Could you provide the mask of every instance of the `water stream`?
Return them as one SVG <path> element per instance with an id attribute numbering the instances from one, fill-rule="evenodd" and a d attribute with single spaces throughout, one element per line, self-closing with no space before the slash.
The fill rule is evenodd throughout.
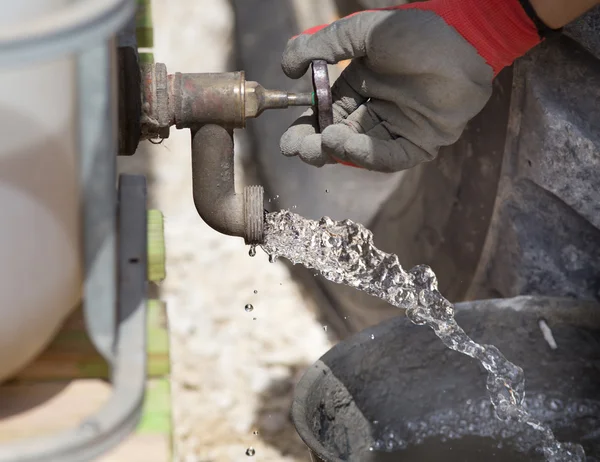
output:
<path id="1" fill-rule="evenodd" d="M 551 429 L 541 421 L 533 417 L 524 406 L 525 391 L 523 370 L 510 362 L 493 345 L 481 345 L 471 340 L 454 319 L 454 306 L 439 293 L 435 274 L 428 266 L 420 265 L 407 271 L 402 268 L 397 256 L 380 251 L 374 246 L 372 233 L 361 225 L 348 220 L 337 222 L 325 217 L 318 221 L 309 220 L 285 210 L 265 215 L 265 241 L 262 247 L 272 260 L 281 257 L 315 270 L 332 282 L 348 285 L 382 299 L 395 306 L 406 310 L 407 317 L 416 324 L 429 326 L 447 347 L 478 360 L 488 373 L 487 388 L 498 419 L 505 421 L 517 421 L 528 425 L 539 433 L 539 444 L 543 451 L 545 459 L 550 462 L 577 462 L 586 460 L 583 448 L 579 445 L 557 441 Z"/>

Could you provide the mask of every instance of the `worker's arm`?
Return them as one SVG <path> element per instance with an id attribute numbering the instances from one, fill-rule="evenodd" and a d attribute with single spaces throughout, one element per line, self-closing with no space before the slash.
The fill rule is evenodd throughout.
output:
<path id="1" fill-rule="evenodd" d="M 600 3 L 600 0 L 530 0 L 532 6 L 540 19 L 544 24 L 553 29 L 557 29 L 562 27 L 571 22 Z"/>
<path id="2" fill-rule="evenodd" d="M 469 120 L 482 110 L 491 95 L 493 79 L 500 71 L 540 42 L 549 29 L 560 27 L 597 4 L 597 0 L 431 0 L 387 9 L 361 12 L 339 20 L 327 26 L 319 26 L 289 41 L 284 53 L 282 66 L 285 73 L 292 78 L 299 78 L 306 72 L 312 60 L 323 59 L 331 64 L 348 59 L 353 59 L 332 87 L 334 103 L 334 123 L 319 134 L 314 115 L 310 109 L 288 129 L 281 139 L 282 154 L 289 156 L 298 156 L 306 162 L 316 166 L 339 162 L 384 172 L 404 170 L 434 158 L 440 147 L 452 144 L 458 139 Z"/>

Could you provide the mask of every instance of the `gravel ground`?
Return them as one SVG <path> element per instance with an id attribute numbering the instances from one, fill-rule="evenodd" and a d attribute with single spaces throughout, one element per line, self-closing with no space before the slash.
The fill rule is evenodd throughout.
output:
<path id="1" fill-rule="evenodd" d="M 134 158 L 121 160 L 121 171 L 144 171 L 149 176 L 151 201 L 164 213 L 167 250 L 167 278 L 161 286 L 162 298 L 167 302 L 172 336 L 173 386 L 176 460 L 189 462 L 282 461 L 308 461 L 308 454 L 290 422 L 289 415 L 293 386 L 304 370 L 332 345 L 323 327 L 317 320 L 314 302 L 292 279 L 285 265 L 280 262 L 271 264 L 261 250 L 252 259 L 242 240 L 221 235 L 205 225 L 195 211 L 191 194 L 189 131 L 173 131 L 170 138 L 160 145 L 144 144 Z M 153 0 L 156 60 L 165 63 L 170 72 L 214 72 L 231 70 L 233 13 L 227 0 Z M 242 173 L 241 164 L 249 159 L 244 152 L 243 133 L 237 140 L 238 173 Z M 256 450 L 253 458 L 248 457 L 245 452 L 250 446 Z M 255 307 L 252 312 L 245 311 L 244 306 L 249 303 Z M 244 183 L 243 173 L 236 180 L 240 186 Z"/>

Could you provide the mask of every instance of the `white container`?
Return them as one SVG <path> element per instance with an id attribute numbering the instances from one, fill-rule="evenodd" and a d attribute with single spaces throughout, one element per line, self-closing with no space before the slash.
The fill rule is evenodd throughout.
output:
<path id="1" fill-rule="evenodd" d="M 82 256 L 78 148 L 77 54 L 86 48 L 104 43 L 115 34 L 132 12 L 130 1 L 116 0 L 0 0 L 0 308 L 0 381 L 13 375 L 40 353 L 53 337 L 65 319 L 80 302 L 82 289 Z"/>

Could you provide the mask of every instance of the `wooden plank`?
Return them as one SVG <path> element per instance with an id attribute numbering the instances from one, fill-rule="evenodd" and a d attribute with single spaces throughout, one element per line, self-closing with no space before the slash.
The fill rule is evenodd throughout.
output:
<path id="1" fill-rule="evenodd" d="M 170 444 L 167 438 L 155 435 L 134 435 L 122 444 L 98 460 L 100 462 L 170 462 Z"/>
<path id="2" fill-rule="evenodd" d="M 150 380 L 146 392 L 142 417 L 134 434 L 122 444 L 100 459 L 101 462 L 170 462 L 172 452 L 172 420 L 170 386 L 168 378 Z"/>
<path id="3" fill-rule="evenodd" d="M 0 442 L 11 441 L 26 438 L 49 435 L 72 427 L 85 418 L 97 411 L 105 402 L 110 394 L 110 385 L 103 381 L 96 379 L 70 381 L 4 385 L 0 387 Z"/>
<path id="4" fill-rule="evenodd" d="M 17 383 L 0 387 L 0 444 L 10 441 L 51 435 L 76 426 L 84 419 L 97 412 L 110 396 L 111 386 L 105 381 L 97 379 L 78 379 L 70 382 Z M 153 379 L 148 382 L 142 418 L 134 434 L 118 447 L 100 459 L 104 462 L 169 462 L 171 452 L 171 404 L 169 378 Z"/>
<path id="5" fill-rule="evenodd" d="M 108 372 L 107 365 L 91 344 L 86 332 L 82 313 L 79 309 L 65 323 L 62 329 L 46 350 L 14 379 L 0 386 L 0 444 L 10 441 L 51 435 L 76 426 L 84 419 L 96 413 L 110 396 L 111 386 L 107 380 Z M 161 302 L 149 301 L 148 308 L 147 351 L 148 357 L 148 381 L 142 417 L 137 429 L 130 438 L 109 454 L 99 460 L 106 462 L 168 462 L 171 457 L 171 418 L 169 338 L 165 305 Z"/>
<path id="6" fill-rule="evenodd" d="M 66 380 L 77 378 L 108 378 L 108 367 L 103 358 L 97 353 L 88 336 L 85 327 L 82 310 L 77 310 L 65 323 L 62 329 L 44 352 L 17 375 L 13 382 L 32 382 Z M 169 348 L 169 339 L 165 303 L 152 299 L 148 304 L 148 332 L 147 336 L 148 366 L 148 377 L 160 377 L 168 374 L 170 369 Z"/>

